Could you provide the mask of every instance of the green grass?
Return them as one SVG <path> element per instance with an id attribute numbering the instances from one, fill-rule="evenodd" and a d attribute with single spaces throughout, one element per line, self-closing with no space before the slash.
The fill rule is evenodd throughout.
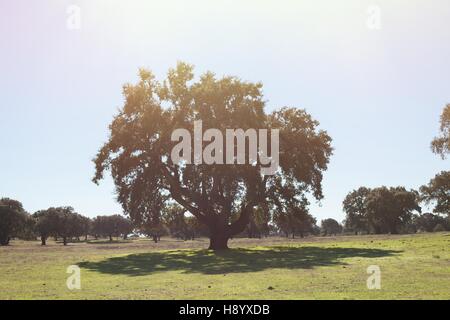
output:
<path id="1" fill-rule="evenodd" d="M 321 238 L 310 238 L 303 240 L 294 240 L 279 238 L 259 239 L 237 239 L 231 241 L 232 250 L 215 254 L 204 249 L 208 244 L 206 239 L 186 242 L 168 239 L 156 244 L 148 240 L 79 243 L 66 246 L 50 242 L 48 246 L 42 248 L 38 242 L 21 242 L 13 241 L 11 247 L 0 247 L 0 299 L 450 299 L 450 233 L 438 233 L 396 236 L 369 236 Z M 81 269 L 81 290 L 69 291 L 66 286 L 68 265 L 78 265 Z M 381 290 L 368 290 L 366 284 L 369 275 L 366 271 L 369 265 L 378 265 L 381 269 Z"/>

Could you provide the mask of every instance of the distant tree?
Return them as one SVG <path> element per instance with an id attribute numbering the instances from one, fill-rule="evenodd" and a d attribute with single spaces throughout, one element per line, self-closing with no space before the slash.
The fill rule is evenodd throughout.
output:
<path id="1" fill-rule="evenodd" d="M 50 208 L 46 210 L 40 210 L 33 214 L 33 217 L 36 221 L 35 225 L 35 229 L 39 236 L 41 240 L 41 245 L 46 245 L 47 238 L 51 236 L 57 236 L 58 232 L 58 228 L 60 219 L 58 210 L 55 208 Z"/>
<path id="2" fill-rule="evenodd" d="M 354 232 L 356 235 L 359 232 L 369 232 L 369 225 L 368 221 L 366 203 L 366 199 L 371 190 L 364 187 L 360 187 L 360 188 L 349 193 L 346 197 L 343 202 L 343 209 L 346 214 L 345 225 L 345 229 Z"/>
<path id="3" fill-rule="evenodd" d="M 87 229 L 89 222 L 89 218 L 85 217 L 80 214 L 77 213 L 72 216 L 71 227 L 72 227 L 71 232 L 71 237 L 75 237 L 77 241 L 80 241 L 80 237 L 84 236 L 86 240 L 87 234 L 88 230 Z"/>
<path id="4" fill-rule="evenodd" d="M 288 200 L 290 204 L 285 206 L 278 206 L 275 200 L 275 206 L 273 218 L 273 221 L 280 231 L 288 237 L 290 233 L 293 239 L 297 233 L 300 237 L 304 237 L 305 233 L 312 232 L 316 221 L 309 213 L 307 207 L 308 203 L 306 199 L 299 200 L 294 198 Z"/>
<path id="5" fill-rule="evenodd" d="M 30 214 L 26 213 L 24 217 L 24 219 L 20 229 L 16 234 L 17 238 L 24 240 L 31 241 L 37 240 L 36 239 L 35 221 L 33 218 Z"/>
<path id="6" fill-rule="evenodd" d="M 425 213 L 420 215 L 416 215 L 413 220 L 415 226 L 418 231 L 433 232 L 436 226 L 438 225 L 445 226 L 447 225 L 447 220 L 442 217 L 438 215 L 430 213 Z"/>
<path id="7" fill-rule="evenodd" d="M 0 201 L 0 245 L 4 246 L 9 244 L 11 238 L 17 236 L 21 231 L 27 218 L 27 214 L 23 208 L 22 204 L 19 201 L 7 198 L 2 198 Z"/>
<path id="8" fill-rule="evenodd" d="M 334 219 L 330 218 L 329 218 L 321 221 L 321 233 L 325 236 L 330 235 L 336 235 L 342 232 L 343 229 L 339 222 Z"/>
<path id="9" fill-rule="evenodd" d="M 195 216 L 189 215 L 185 216 L 186 226 L 187 224 L 188 235 L 188 239 L 193 240 L 197 237 L 202 236 L 209 236 L 209 231 L 207 227 L 203 224 L 199 222 L 199 221 Z"/>
<path id="10" fill-rule="evenodd" d="M 302 238 L 307 234 L 314 234 L 314 229 L 316 226 L 317 220 L 310 214 L 306 212 L 304 213 L 303 213 L 301 218 L 298 222 L 295 229 L 295 233 L 300 235 L 301 239 Z"/>
<path id="11" fill-rule="evenodd" d="M 421 195 L 421 199 L 427 204 L 434 203 L 435 207 L 433 211 L 435 213 L 446 214 L 450 216 L 450 171 L 443 171 L 438 174 L 430 181 L 428 185 L 425 185 L 420 188 Z"/>
<path id="12" fill-rule="evenodd" d="M 68 243 L 68 240 L 73 237 L 79 237 L 82 233 L 82 227 L 80 215 L 76 213 L 72 207 L 68 206 L 64 207 L 60 207 L 54 208 L 56 210 L 58 219 L 57 222 L 57 227 L 56 234 L 63 239 L 63 244 L 65 247 Z"/>
<path id="13" fill-rule="evenodd" d="M 151 224 L 147 224 L 141 225 L 139 229 L 140 231 L 141 232 L 149 237 L 151 237 L 154 242 L 157 243 L 161 240 L 161 236 L 165 234 L 166 233 L 166 229 L 164 225 L 163 225 L 161 221 L 157 222 L 152 222 Z"/>
<path id="14" fill-rule="evenodd" d="M 96 236 L 97 237 L 108 237 L 110 241 L 113 241 L 113 236 L 115 235 L 116 231 L 115 227 L 112 220 L 107 217 L 109 216 L 98 216 L 93 219 L 93 232 Z"/>
<path id="15" fill-rule="evenodd" d="M 284 236 L 289 237 L 290 229 L 289 219 L 287 215 L 280 212 L 275 212 L 273 218 L 273 222 L 278 232 L 284 234 Z"/>
<path id="16" fill-rule="evenodd" d="M 186 210 L 182 207 L 176 204 L 170 204 L 163 208 L 162 213 L 162 217 L 163 223 L 168 229 L 170 235 L 177 238 L 187 239 L 187 229 L 188 227 L 186 222 L 185 215 Z"/>
<path id="17" fill-rule="evenodd" d="M 317 225 L 317 221 L 312 227 L 312 229 L 311 234 L 315 236 L 319 236 L 321 232 L 321 230 L 320 226 Z"/>
<path id="18" fill-rule="evenodd" d="M 407 190 L 403 187 L 394 187 L 388 188 L 383 186 L 378 188 L 370 189 L 362 187 L 349 193 L 343 203 L 343 207 L 346 214 L 345 226 L 346 230 L 350 230 L 356 233 L 362 231 L 378 233 L 397 233 L 401 231 L 411 231 L 413 212 L 421 212 L 421 208 L 419 205 L 420 198 L 418 192 L 414 190 Z"/>
<path id="19" fill-rule="evenodd" d="M 269 211 L 267 207 L 258 206 L 254 209 L 253 213 L 249 219 L 250 221 L 246 229 L 248 237 L 251 238 L 257 237 L 261 238 L 262 235 L 267 236 L 269 232 L 269 224 L 271 220 L 271 216 Z"/>
<path id="20" fill-rule="evenodd" d="M 93 221 L 93 233 L 98 236 L 104 237 L 108 237 L 110 241 L 113 241 L 113 237 L 117 237 L 121 236 L 125 239 L 129 233 L 130 234 L 133 230 L 133 227 L 131 221 L 120 215 L 112 215 L 110 216 L 97 216 Z"/>
<path id="21" fill-rule="evenodd" d="M 185 240 L 194 240 L 198 236 L 202 236 L 207 235 L 207 231 L 203 224 L 200 223 L 195 217 L 191 215 L 182 207 L 176 204 L 172 204 L 167 206 L 163 209 L 162 216 L 162 221 L 163 225 L 167 228 L 168 232 L 171 236 Z"/>
<path id="22" fill-rule="evenodd" d="M 365 199 L 366 212 L 369 223 L 376 233 L 390 233 L 394 234 L 398 233 L 401 226 L 410 223 L 411 220 L 415 211 L 420 212 L 421 208 L 419 205 L 419 195 L 417 191 L 413 190 L 407 190 L 403 187 L 394 187 L 388 188 L 383 186 L 383 187 L 372 189 Z"/>
<path id="23" fill-rule="evenodd" d="M 35 221 L 35 228 L 40 237 L 42 245 L 46 245 L 47 237 L 54 236 L 56 240 L 61 236 L 64 246 L 68 244 L 69 239 L 76 238 L 78 239 L 86 234 L 86 224 L 89 219 L 75 212 L 73 208 L 69 206 L 65 207 L 52 207 L 45 210 L 40 210 L 33 214 L 33 217 Z"/>
<path id="24" fill-rule="evenodd" d="M 118 235 L 119 233 L 123 238 L 125 240 L 127 239 L 129 234 L 133 232 L 134 228 L 133 224 L 131 220 L 125 217 L 118 215 L 116 215 L 115 219 L 116 219 Z"/>
<path id="25" fill-rule="evenodd" d="M 444 160 L 450 152 L 450 104 L 447 104 L 441 116 L 440 121 L 440 136 L 436 137 L 432 142 L 431 147 L 434 153 L 439 154 Z"/>
<path id="26" fill-rule="evenodd" d="M 82 234 L 84 237 L 86 242 L 88 239 L 88 237 L 91 232 L 92 232 L 92 226 L 93 222 L 91 218 L 83 216 L 81 216 L 80 218 L 81 220 L 80 222 L 81 226 Z"/>
<path id="27" fill-rule="evenodd" d="M 330 135 L 319 129 L 319 123 L 304 110 L 293 108 L 284 108 L 269 114 L 264 113 L 265 101 L 262 92 L 262 84 L 245 82 L 236 77 L 225 77 L 218 79 L 211 71 L 194 80 L 193 66 L 180 62 L 175 69 L 171 69 L 166 80 L 158 82 L 150 71 L 140 70 L 140 81 L 135 85 L 124 85 L 125 102 L 110 126 L 110 138 L 100 150 L 95 160 L 96 172 L 93 181 L 97 183 L 103 178 L 103 173 L 110 168 L 117 191 L 119 201 L 132 220 L 142 220 L 146 229 L 157 229 L 161 226 L 155 217 L 160 214 L 162 208 L 174 200 L 210 229 L 210 250 L 226 249 L 229 238 L 244 231 L 248 224 L 254 208 L 274 196 L 278 197 L 280 192 L 269 192 L 274 188 L 281 192 L 284 188 L 295 189 L 294 197 L 303 197 L 310 193 L 319 201 L 322 197 L 322 176 L 327 167 L 332 151 Z M 234 165 L 182 163 L 174 163 L 171 159 L 172 148 L 180 143 L 171 141 L 173 130 L 183 128 L 192 133 L 195 120 L 202 120 L 203 130 L 218 129 L 223 137 L 226 129 L 279 129 L 281 158 L 279 170 L 272 176 L 264 175 L 264 166 L 260 161 L 245 165 Z M 226 153 L 214 155 L 224 161 Z"/>

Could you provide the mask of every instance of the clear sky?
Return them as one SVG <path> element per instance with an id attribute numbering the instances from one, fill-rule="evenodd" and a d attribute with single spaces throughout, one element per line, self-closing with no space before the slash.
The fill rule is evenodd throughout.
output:
<path id="1" fill-rule="evenodd" d="M 325 198 L 320 206 L 314 204 L 310 210 L 319 219 L 330 217 L 343 220 L 342 200 L 349 191 L 362 185 L 373 187 L 382 185 L 418 188 L 440 171 L 449 169 L 450 160 L 443 160 L 431 153 L 429 146 L 438 129 L 439 116 L 446 103 L 450 103 L 450 0 L 317 0 L 311 1 L 213 0 L 198 1 L 100 0 L 0 0 L 0 195 L 21 200 L 29 213 L 52 206 L 71 205 L 80 213 L 91 216 L 122 212 L 114 197 L 114 186 L 109 178 L 98 187 L 90 181 L 95 170 L 91 160 L 107 137 L 107 127 L 122 102 L 121 90 L 123 83 L 136 81 L 138 67 L 149 67 L 160 78 L 180 60 L 194 64 L 198 73 L 209 69 L 220 75 L 236 75 L 246 80 L 263 82 L 268 111 L 285 105 L 306 108 L 333 137 L 335 152 L 324 180 Z M 67 27 L 69 5 L 77 5 L 81 10 L 81 26 L 74 30 Z"/>

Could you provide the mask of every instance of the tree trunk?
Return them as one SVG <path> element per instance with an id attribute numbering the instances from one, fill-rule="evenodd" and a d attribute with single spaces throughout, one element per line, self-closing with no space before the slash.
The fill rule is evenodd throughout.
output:
<path id="1" fill-rule="evenodd" d="M 63 245 L 66 246 L 67 244 L 67 237 L 63 237 Z"/>
<path id="2" fill-rule="evenodd" d="M 158 241 L 158 236 L 157 235 L 153 235 L 153 240 L 156 244 Z"/>
<path id="3" fill-rule="evenodd" d="M 45 236 L 41 236 L 41 245 L 44 246 L 46 245 L 46 237 Z"/>
<path id="4" fill-rule="evenodd" d="M 112 242 L 113 240 L 112 235 L 109 235 L 109 241 Z"/>
<path id="5" fill-rule="evenodd" d="M 228 249 L 228 245 L 227 245 L 229 238 L 224 232 L 214 232 L 210 237 L 210 243 L 209 250 L 219 251 Z"/>

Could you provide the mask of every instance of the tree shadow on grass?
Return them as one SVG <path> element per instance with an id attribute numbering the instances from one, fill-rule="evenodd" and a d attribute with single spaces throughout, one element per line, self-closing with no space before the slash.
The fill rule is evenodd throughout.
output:
<path id="1" fill-rule="evenodd" d="M 77 264 L 82 268 L 107 274 L 119 274 L 131 276 L 142 276 L 167 271 L 181 271 L 185 273 L 218 274 L 260 271 L 271 268 L 294 269 L 309 269 L 321 266 L 346 265 L 341 259 L 354 257 L 369 258 L 377 258 L 391 256 L 401 252 L 392 250 L 357 248 L 331 248 L 309 247 L 271 247 L 267 249 L 231 249 L 225 252 L 215 253 L 205 250 L 183 250 L 143 253 L 111 258 L 97 262 L 84 261 Z"/>
<path id="2" fill-rule="evenodd" d="M 89 240 L 85 243 L 92 245 L 101 245 L 106 244 L 104 245 L 111 244 L 126 244 L 134 242 L 132 241 L 134 240 L 126 239 L 121 239 L 119 240 L 115 239 L 111 241 L 109 240 Z"/>

